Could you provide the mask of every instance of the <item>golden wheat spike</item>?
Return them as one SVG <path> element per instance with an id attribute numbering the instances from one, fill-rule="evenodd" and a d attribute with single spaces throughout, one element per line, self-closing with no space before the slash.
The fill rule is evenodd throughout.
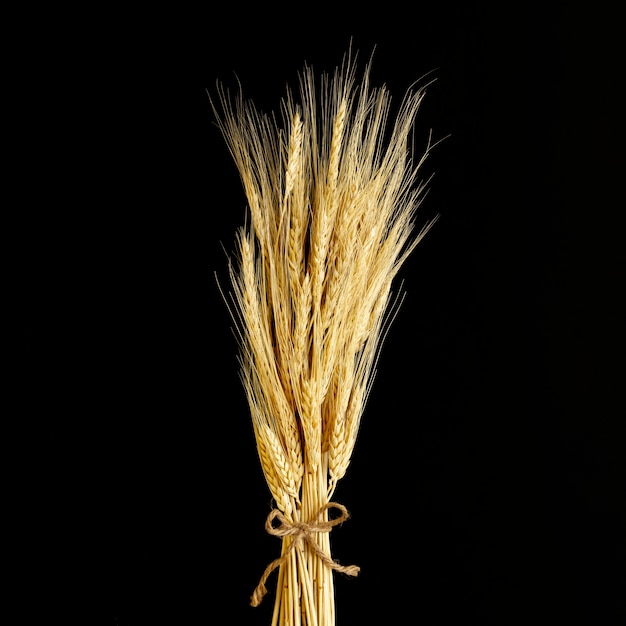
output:
<path id="1" fill-rule="evenodd" d="M 298 94 L 289 91 L 282 103 L 282 120 L 260 113 L 240 95 L 234 101 L 224 89 L 218 89 L 221 111 L 214 105 L 218 123 L 238 169 L 249 206 L 251 223 L 237 237 L 237 257 L 230 267 L 234 313 L 240 344 L 241 375 L 251 412 L 261 466 L 282 520 L 280 528 L 269 525 L 268 532 L 283 537 L 282 556 L 266 569 L 263 582 L 276 566 L 279 578 L 272 625 L 334 626 L 333 568 L 355 574 L 359 568 L 338 566 L 331 559 L 328 533 L 333 524 L 330 510 L 344 507 L 328 501 L 349 466 L 383 338 L 391 322 L 393 283 L 403 263 L 435 220 L 414 233 L 415 216 L 426 187 L 419 171 L 432 145 L 416 158 L 411 152 L 411 133 L 426 87 L 408 92 L 392 118 L 391 97 L 386 88 L 371 88 L 368 65 L 358 84 L 353 58 L 348 54 L 333 76 L 323 75 L 320 82 L 310 66 L 300 75 Z M 266 591 L 263 583 L 254 593 L 255 606 Z"/>

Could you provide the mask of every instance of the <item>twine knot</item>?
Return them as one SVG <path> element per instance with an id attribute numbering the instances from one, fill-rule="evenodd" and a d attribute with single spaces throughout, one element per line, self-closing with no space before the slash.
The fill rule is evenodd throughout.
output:
<path id="1" fill-rule="evenodd" d="M 277 509 L 272 510 L 266 520 L 265 529 L 268 534 L 278 537 L 292 537 L 292 541 L 285 548 L 281 557 L 271 562 L 265 570 L 251 598 L 251 605 L 255 607 L 259 605 L 267 592 L 265 584 L 270 574 L 284 563 L 289 557 L 291 552 L 300 540 L 306 542 L 314 553 L 319 557 L 322 562 L 333 570 L 355 577 L 361 569 L 356 565 L 343 566 L 328 556 L 313 538 L 313 533 L 328 532 L 335 526 L 341 524 L 349 518 L 349 513 L 343 505 L 333 502 L 329 502 L 320 509 L 314 521 L 308 522 L 290 521 Z M 319 520 L 323 513 L 330 509 L 338 509 L 342 514 L 335 519 Z M 275 520 L 279 522 L 278 526 L 273 525 Z"/>

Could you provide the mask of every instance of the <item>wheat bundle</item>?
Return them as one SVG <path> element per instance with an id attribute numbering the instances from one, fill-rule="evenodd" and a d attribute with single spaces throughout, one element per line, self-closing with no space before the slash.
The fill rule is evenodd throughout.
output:
<path id="1" fill-rule="evenodd" d="M 402 264 L 435 220 L 416 232 L 415 215 L 427 185 L 417 173 L 432 146 L 430 141 L 417 160 L 411 154 L 411 132 L 426 87 L 408 91 L 391 123 L 389 90 L 370 87 L 370 64 L 357 84 L 354 62 L 348 54 L 332 76 L 322 75 L 318 85 L 313 70 L 307 65 L 299 77 L 299 103 L 289 89 L 278 117 L 261 114 L 252 103 L 219 88 L 220 109 L 213 105 L 217 120 L 239 172 L 249 207 L 250 223 L 237 232 L 235 258 L 230 263 L 232 312 L 238 333 L 241 376 L 249 404 L 261 467 L 276 507 L 267 519 L 266 531 L 283 539 L 281 556 L 268 565 L 251 599 L 254 607 L 262 601 L 268 577 L 277 569 L 277 587 L 272 625 L 334 626 L 335 622 L 333 570 L 356 576 L 359 567 L 341 565 L 331 558 L 330 530 L 349 516 L 344 506 L 331 500 L 337 485 L 348 469 L 373 375 L 376 358 L 393 307 L 392 284 Z"/>

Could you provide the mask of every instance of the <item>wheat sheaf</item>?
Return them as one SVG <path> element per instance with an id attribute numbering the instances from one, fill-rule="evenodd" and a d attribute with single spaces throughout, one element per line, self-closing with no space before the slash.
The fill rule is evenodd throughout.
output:
<path id="1" fill-rule="evenodd" d="M 230 261 L 230 308 L 238 335 L 241 378 L 248 400 L 261 468 L 276 506 L 265 525 L 268 532 L 282 538 L 282 554 L 266 569 L 251 601 L 256 606 L 261 602 L 269 575 L 279 569 L 272 625 L 331 626 L 335 624 L 333 570 L 355 576 L 358 566 L 343 566 L 331 559 L 330 529 L 347 518 L 346 508 L 331 500 L 337 485 L 348 469 L 371 384 L 383 336 L 395 309 L 394 281 L 402 265 L 435 221 L 431 220 L 416 230 L 416 214 L 428 185 L 419 172 L 434 143 L 430 140 L 416 159 L 411 143 L 415 119 L 428 85 L 407 91 L 391 120 L 392 105 L 389 90 L 370 86 L 371 60 L 358 82 L 355 59 L 349 53 L 331 75 L 324 74 L 318 79 L 309 65 L 300 73 L 298 96 L 288 89 L 278 116 L 263 114 L 239 92 L 235 97 L 219 84 L 217 100 L 211 100 L 217 121 L 239 173 L 249 208 L 249 221 L 237 232 L 235 253 Z"/>

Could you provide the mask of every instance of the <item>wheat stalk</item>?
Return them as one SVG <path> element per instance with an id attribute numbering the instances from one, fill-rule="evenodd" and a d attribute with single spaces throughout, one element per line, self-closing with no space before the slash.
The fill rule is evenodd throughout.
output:
<path id="1" fill-rule="evenodd" d="M 391 99 L 388 90 L 369 86 L 370 65 L 357 85 L 355 64 L 349 53 L 332 77 L 323 74 L 319 88 L 313 70 L 307 66 L 300 76 L 299 105 L 290 90 L 282 103 L 282 119 L 261 114 L 253 105 L 219 87 L 219 108 L 212 103 L 218 123 L 238 169 L 248 201 L 251 223 L 238 232 L 235 258 L 230 263 L 233 309 L 240 346 L 241 377 L 249 404 L 262 470 L 277 507 L 266 528 L 283 539 L 282 556 L 268 567 L 252 601 L 260 602 L 268 575 L 278 566 L 278 582 L 272 625 L 333 626 L 335 622 L 333 568 L 354 575 L 359 568 L 340 566 L 331 559 L 329 531 L 339 520 L 331 519 L 332 508 L 344 508 L 329 500 L 349 466 L 383 336 L 391 321 L 393 284 L 400 267 L 435 220 L 430 221 L 415 235 L 414 219 L 426 188 L 418 173 L 432 146 L 431 141 L 416 162 L 411 155 L 411 132 L 426 86 L 407 93 L 391 123 Z"/>

